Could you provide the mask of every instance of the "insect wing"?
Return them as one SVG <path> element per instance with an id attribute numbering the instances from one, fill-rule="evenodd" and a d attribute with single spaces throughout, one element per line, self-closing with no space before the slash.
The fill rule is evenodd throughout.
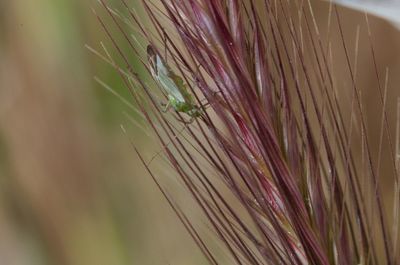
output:
<path id="1" fill-rule="evenodd" d="M 177 100 L 181 102 L 185 102 L 184 96 L 182 94 L 178 86 L 174 80 L 170 77 L 171 75 L 170 73 L 171 71 L 151 45 L 148 45 L 147 50 L 148 60 L 153 77 L 157 79 L 161 84 L 168 94 L 172 96 Z"/>
<path id="2" fill-rule="evenodd" d="M 159 56 L 157 56 L 158 74 L 158 78 L 160 82 L 163 86 L 167 93 L 171 95 L 179 101 L 184 102 L 185 102 L 185 100 L 178 86 L 174 80 L 170 77 L 170 69 L 167 68 L 162 61 Z"/>

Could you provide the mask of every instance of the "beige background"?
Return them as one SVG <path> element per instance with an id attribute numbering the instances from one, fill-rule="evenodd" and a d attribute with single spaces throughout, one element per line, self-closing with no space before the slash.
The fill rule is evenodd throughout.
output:
<path id="1" fill-rule="evenodd" d="M 119 123 L 127 123 L 122 111 L 129 111 L 118 100 L 93 81 L 93 76 L 99 76 L 125 95 L 121 84 L 107 65 L 83 47 L 86 43 L 96 47 L 105 37 L 90 10 L 91 6 L 99 7 L 95 1 L 70 0 L 0 1 L 0 263 L 14 265 L 37 264 L 114 264 L 200 264 L 200 254 L 192 243 L 143 169 L 119 127 Z M 362 87 L 364 103 L 372 146 L 377 149 L 380 121 L 376 93 L 376 82 L 363 15 L 356 12 L 340 9 L 349 47 L 354 47 L 356 25 L 361 24 L 358 83 Z M 399 95 L 400 72 L 400 33 L 385 21 L 371 18 L 373 37 L 379 64 L 379 72 L 383 79 L 386 66 L 390 68 L 390 89 L 388 93 L 388 112 L 394 133 L 396 99 Z M 328 5 L 318 1 L 315 11 L 318 23 L 326 24 Z M 343 63 L 339 59 L 335 62 L 337 87 L 347 82 Z M 130 130 L 130 137 L 137 140 L 142 138 L 140 131 Z M 333 42 L 333 53 L 340 52 L 340 46 Z M 348 91 L 340 91 L 344 104 Z M 388 168 L 387 160 L 382 167 Z M 338 37 L 334 31 L 331 38 Z"/>

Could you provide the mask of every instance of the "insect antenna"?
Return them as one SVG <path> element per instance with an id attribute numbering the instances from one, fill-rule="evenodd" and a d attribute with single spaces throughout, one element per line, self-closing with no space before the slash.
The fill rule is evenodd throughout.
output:
<path id="1" fill-rule="evenodd" d="M 164 50 L 164 54 L 165 62 L 168 63 L 167 50 L 168 40 L 167 35 L 164 29 L 165 28 L 161 28 L 161 29 L 163 33 Z"/>

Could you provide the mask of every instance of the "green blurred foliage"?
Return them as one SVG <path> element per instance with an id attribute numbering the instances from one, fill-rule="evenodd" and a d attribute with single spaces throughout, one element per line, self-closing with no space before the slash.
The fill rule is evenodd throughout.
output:
<path id="1" fill-rule="evenodd" d="M 184 237 L 189 242 L 187 236 L 153 184 L 145 174 L 126 137 L 121 131 L 119 125 L 129 123 L 123 112 L 132 113 L 120 100 L 96 82 L 93 77 L 98 77 L 126 99 L 130 99 L 129 93 L 113 68 L 85 48 L 85 43 L 102 53 L 100 42 L 104 43 L 111 53 L 115 52 L 91 9 L 95 9 L 99 14 L 104 15 L 104 10 L 97 1 L 65 0 L 38 0 L 34 1 L 17 0 L 0 2 L 0 192 L 0 264 L 29 264 L 165 264 L 166 260 L 178 262 L 189 253 L 171 254 L 178 251 L 178 245 L 172 244 L 165 249 L 166 239 L 174 232 L 174 240 Z M 129 59 L 134 64 L 140 63 L 132 52 Z M 142 133 L 133 130 L 130 136 L 138 139 Z M 108 1 L 122 9 L 119 1 Z M 135 1 L 129 1 L 131 6 L 135 6 Z M 105 15 L 106 23 L 110 24 Z"/>

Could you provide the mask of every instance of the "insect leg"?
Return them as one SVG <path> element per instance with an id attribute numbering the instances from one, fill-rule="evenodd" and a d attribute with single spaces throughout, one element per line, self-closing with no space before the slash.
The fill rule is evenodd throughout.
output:
<path id="1" fill-rule="evenodd" d="M 203 104 L 202 101 L 206 101 L 206 98 L 205 98 L 202 100 L 201 101 L 202 104 L 200 105 L 204 108 L 208 108 L 211 104 L 210 102 L 207 102 Z M 217 96 L 218 93 L 222 93 L 219 91 L 214 91 L 213 93 L 213 97 Z"/>
<path id="2" fill-rule="evenodd" d="M 183 119 L 177 119 L 187 125 L 193 123 L 194 119 L 194 117 L 189 117 L 191 118 L 187 121 L 182 118 Z"/>
<path id="3" fill-rule="evenodd" d="M 167 112 L 168 112 L 172 105 L 171 104 L 169 100 L 167 104 L 163 104 L 162 102 L 162 107 L 163 105 L 164 109 L 162 109 L 162 112 L 166 113 Z"/>
<path id="4" fill-rule="evenodd" d="M 186 114 L 190 116 L 190 118 L 187 122 L 181 115 L 180 116 L 177 110 L 175 110 L 177 113 L 177 115 L 174 115 L 174 118 L 178 121 L 183 123 L 184 124 L 188 125 L 192 123 L 193 123 L 195 117 L 194 117 L 189 114 L 188 113 Z"/>
<path id="5" fill-rule="evenodd" d="M 208 101 L 207 103 L 201 105 L 201 107 L 205 108 L 205 109 L 209 107 L 211 105 Z"/>

